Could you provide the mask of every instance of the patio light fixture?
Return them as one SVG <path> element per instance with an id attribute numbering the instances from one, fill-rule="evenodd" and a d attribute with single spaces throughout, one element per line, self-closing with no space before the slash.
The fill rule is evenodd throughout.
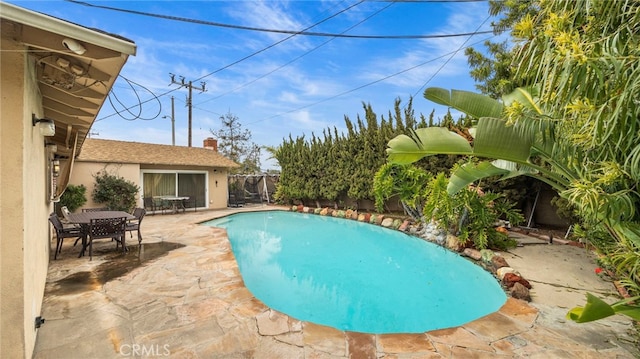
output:
<path id="1" fill-rule="evenodd" d="M 41 119 L 36 118 L 35 114 L 32 114 L 32 125 L 34 126 L 38 126 L 40 132 L 43 136 L 50 137 L 55 135 L 55 124 L 53 120 L 45 118 Z"/>
<path id="2" fill-rule="evenodd" d="M 58 177 L 60 173 L 60 161 L 56 159 L 57 160 L 52 160 L 52 174 L 54 177 Z"/>

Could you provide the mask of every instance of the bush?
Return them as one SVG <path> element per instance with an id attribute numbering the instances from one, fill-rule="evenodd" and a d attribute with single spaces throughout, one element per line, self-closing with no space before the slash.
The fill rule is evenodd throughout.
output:
<path id="1" fill-rule="evenodd" d="M 95 176 L 96 184 L 92 194 L 92 199 L 97 203 L 104 204 L 111 210 L 131 212 L 136 205 L 136 196 L 139 191 L 139 187 L 135 184 L 121 177 L 119 177 L 105 173 L 99 173 Z"/>
<path id="2" fill-rule="evenodd" d="M 59 208 L 66 206 L 70 212 L 73 212 L 84 205 L 87 201 L 86 194 L 86 187 L 83 185 L 74 186 L 76 185 L 68 185 L 61 197 L 58 204 Z"/>

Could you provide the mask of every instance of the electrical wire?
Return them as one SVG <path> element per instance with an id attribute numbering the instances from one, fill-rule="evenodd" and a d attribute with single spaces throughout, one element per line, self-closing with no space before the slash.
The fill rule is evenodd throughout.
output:
<path id="1" fill-rule="evenodd" d="M 284 112 L 279 113 L 263 119 L 248 123 L 246 124 L 249 125 L 261 122 L 282 116 L 286 114 L 297 112 L 304 109 L 309 108 L 359 90 L 402 74 L 440 59 L 444 58 L 449 55 L 454 54 L 460 50 L 455 50 L 411 67 L 387 76 L 371 82 L 365 84 L 352 89 L 326 98 L 304 106 L 299 107 L 295 109 Z M 477 42 L 471 44 L 471 46 L 476 45 L 495 37 L 496 36 L 491 36 Z"/>
<path id="2" fill-rule="evenodd" d="M 436 70 L 418 90 L 413 95 L 413 97 L 416 97 L 429 82 L 438 74 L 453 58 L 465 45 L 472 37 L 471 36 L 465 40 L 454 52 L 452 52 L 450 57 Z M 477 30 L 481 28 L 490 18 L 492 16 L 488 16 L 476 29 Z"/>
<path id="3" fill-rule="evenodd" d="M 200 77 L 192 81 L 198 81 L 222 71 L 241 62 L 253 57 L 286 41 L 297 35 L 293 34 L 288 36 L 283 39 L 272 44 L 255 52 L 231 63 L 214 71 Z M 314 25 L 309 26 L 302 31 L 312 28 L 337 16 L 351 9 L 364 2 L 364 0 L 362 0 L 354 4 L 313 24 Z M 161 97 L 178 90 L 184 86 L 181 86 L 154 97 Z M 104 117 L 99 120 L 102 120 L 111 117 L 115 115 L 120 115 L 119 113 L 115 113 Z M 152 98 L 145 101 L 141 102 L 137 105 L 131 106 L 134 107 L 140 105 L 153 100 Z M 68 0 L 67 1 L 74 2 L 76 1 Z"/>
<path id="4" fill-rule="evenodd" d="M 74 0 L 64 0 L 79 5 L 132 14 L 169 20 L 196 24 L 243 30 L 298 35 L 324 37 L 362 39 L 423 39 L 446 38 L 492 33 L 494 31 L 490 30 L 474 33 L 439 34 L 423 35 L 356 35 L 316 32 L 310 32 L 306 29 L 301 31 L 293 30 L 271 29 L 227 24 L 216 22 L 188 18 L 169 15 L 163 15 L 133 10 L 93 4 L 82 1 Z M 438 2 L 464 2 L 477 1 L 479 0 L 453 1 L 441 1 Z M 365 1 L 364 0 L 357 3 L 357 5 Z M 421 1 L 425 3 L 430 1 Z"/>
<path id="5" fill-rule="evenodd" d="M 127 107 L 118 97 L 114 91 L 110 91 L 107 97 L 111 106 L 116 112 L 109 116 L 117 115 L 123 119 L 128 121 L 143 120 L 149 121 L 158 118 L 162 110 L 162 104 L 158 96 L 154 94 L 151 90 L 144 86 L 121 75 L 117 75 L 127 83 L 135 95 L 135 96 L 139 104 Z M 142 111 L 142 105 L 155 99 L 158 103 L 158 112 L 153 116 L 145 118 L 141 117 Z M 138 92 L 134 85 L 139 86 L 147 92 L 151 94 L 152 98 L 146 101 L 142 101 Z M 122 110 L 118 110 L 114 103 L 114 99 L 121 107 L 125 108 Z M 122 113 L 126 111 L 132 116 L 130 117 L 125 117 Z M 134 108 L 138 108 L 137 114 L 130 110 Z M 97 122 L 106 119 L 106 117 L 99 119 L 97 119 L 93 122 Z"/>
<path id="6" fill-rule="evenodd" d="M 250 85 L 272 74 L 293 63 L 315 51 L 319 49 L 330 42 L 337 38 L 332 38 L 327 40 L 319 45 L 287 62 L 278 67 L 273 70 L 266 73 L 250 81 L 231 90 L 197 104 L 196 106 L 218 99 Z M 373 17 L 379 14 L 394 4 L 393 2 L 389 3 L 389 4 L 373 13 L 357 23 L 344 30 L 342 33 L 349 31 L 367 21 Z"/>

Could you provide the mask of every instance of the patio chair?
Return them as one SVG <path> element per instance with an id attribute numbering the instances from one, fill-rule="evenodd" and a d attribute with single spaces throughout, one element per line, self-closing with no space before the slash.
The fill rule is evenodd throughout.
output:
<path id="1" fill-rule="evenodd" d="M 54 255 L 54 260 L 57 259 L 57 254 L 61 252 L 64 238 L 76 238 L 74 245 L 78 242 L 77 241 L 83 237 L 83 234 L 80 228 L 74 227 L 64 227 L 61 221 L 55 213 L 49 215 L 49 220 L 55 228 L 57 241 L 56 244 L 56 249 Z"/>
<path id="2" fill-rule="evenodd" d="M 60 209 L 63 216 L 65 220 L 63 223 L 63 227 L 66 223 L 66 227 L 70 227 L 79 229 L 82 227 L 77 224 L 73 224 L 70 219 L 69 216 L 70 211 L 68 210 L 67 206 L 62 206 Z M 80 238 L 79 238 L 74 242 L 74 246 L 75 246 Z"/>
<path id="3" fill-rule="evenodd" d="M 126 225 L 126 231 L 129 232 L 132 238 L 132 231 L 137 231 L 138 238 L 138 242 L 140 245 L 142 238 L 140 230 L 140 226 L 143 219 L 146 214 L 146 210 L 143 208 L 135 208 L 132 214 L 137 219 L 128 221 Z"/>
<path id="4" fill-rule="evenodd" d="M 126 217 L 120 218 L 108 218 L 104 219 L 100 218 L 96 219 L 91 219 L 88 231 L 88 240 L 90 261 L 92 258 L 92 246 L 95 239 L 107 238 L 116 240 L 118 244 L 122 244 L 123 252 L 126 252 L 127 248 L 125 243 L 126 227 Z"/>
<path id="5" fill-rule="evenodd" d="M 151 214 L 155 214 L 155 211 L 159 208 L 156 203 L 152 197 L 144 197 L 143 199 L 143 203 L 144 207 L 146 210 L 151 212 Z"/>

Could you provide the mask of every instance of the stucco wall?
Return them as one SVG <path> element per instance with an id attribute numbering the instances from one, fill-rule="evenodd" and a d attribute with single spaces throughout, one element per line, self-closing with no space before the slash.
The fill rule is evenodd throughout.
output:
<path id="1" fill-rule="evenodd" d="M 0 114 L 0 225 L 0 358 L 30 358 L 35 344 L 37 331 L 34 325 L 35 317 L 40 315 L 48 265 L 50 245 L 50 233 L 47 218 L 53 206 L 48 200 L 48 155 L 45 150 L 44 139 L 36 127 L 32 126 L 31 114 L 42 115 L 41 100 L 33 72 L 35 65 L 24 53 L 24 47 L 2 37 L 1 43 L 2 57 L 0 64 L 0 95 L 1 99 Z"/>
<path id="2" fill-rule="evenodd" d="M 207 209 L 221 209 L 227 207 L 228 188 L 227 171 L 225 168 L 213 168 L 182 166 L 172 166 L 150 165 L 103 163 L 80 161 L 76 161 L 71 174 L 69 184 L 76 185 L 83 184 L 87 189 L 87 203 L 81 208 L 101 207 L 101 204 L 94 203 L 91 198 L 91 194 L 95 186 L 95 181 L 94 177 L 96 173 L 104 171 L 124 178 L 138 185 L 142 189 L 141 183 L 142 179 L 141 173 L 146 170 L 171 171 L 202 171 L 207 172 L 208 182 L 208 188 Z M 138 205 L 143 207 L 142 195 L 141 191 L 138 196 Z"/>
<path id="3" fill-rule="evenodd" d="M 121 177 L 138 185 L 139 185 L 139 180 L 140 166 L 137 164 L 110 164 L 90 162 L 85 162 L 75 161 L 70 178 L 69 184 L 76 185 L 84 185 L 87 189 L 86 195 L 87 197 L 87 203 L 81 208 L 103 207 L 103 204 L 95 203 L 92 199 L 92 193 L 95 187 L 95 175 L 100 172 L 104 172 Z M 141 197 L 138 194 L 138 199 Z"/>

